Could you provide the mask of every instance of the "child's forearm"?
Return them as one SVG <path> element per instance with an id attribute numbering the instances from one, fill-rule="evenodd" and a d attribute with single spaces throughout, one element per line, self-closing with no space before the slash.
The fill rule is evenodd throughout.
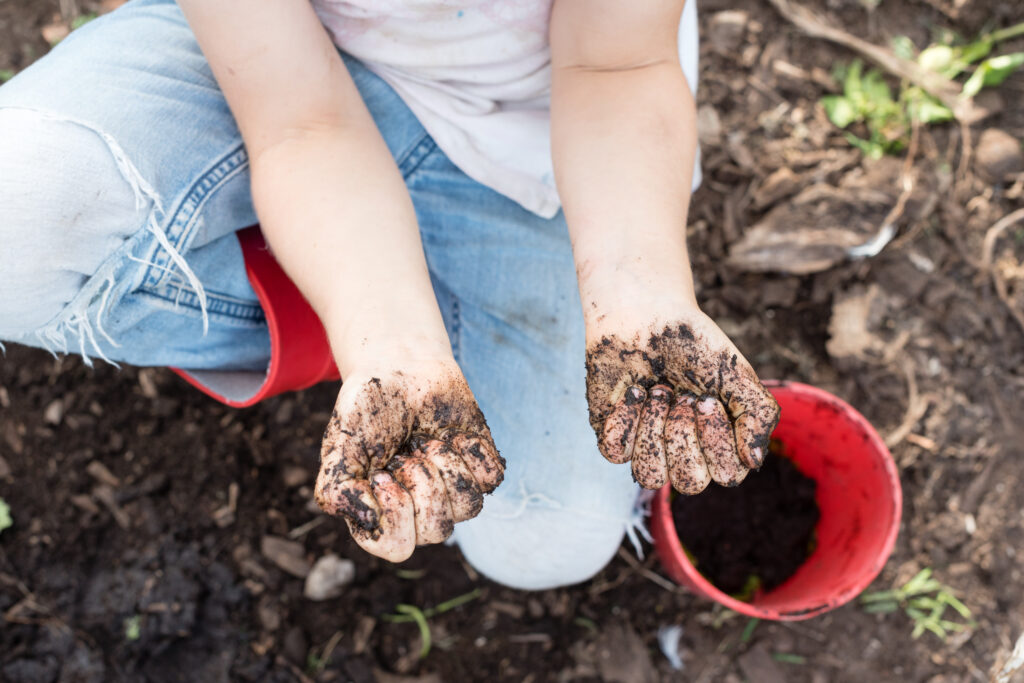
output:
<path id="1" fill-rule="evenodd" d="M 554 69 L 552 99 L 552 136 L 556 178 L 574 247 L 585 316 L 615 314 L 613 301 L 628 301 L 630 289 L 649 290 L 653 287 L 671 297 L 694 299 L 685 241 L 685 227 L 696 147 L 695 114 L 693 99 L 678 62 L 671 60 L 624 70 L 597 70 L 571 67 Z"/>
<path id="2" fill-rule="evenodd" d="M 367 113 L 365 122 L 295 134 L 265 150 L 251 160 L 253 197 L 264 233 L 278 260 L 325 323 L 343 378 L 354 367 L 380 361 L 381 357 L 423 356 L 450 353 L 443 323 L 432 290 L 411 199 L 386 146 Z"/>

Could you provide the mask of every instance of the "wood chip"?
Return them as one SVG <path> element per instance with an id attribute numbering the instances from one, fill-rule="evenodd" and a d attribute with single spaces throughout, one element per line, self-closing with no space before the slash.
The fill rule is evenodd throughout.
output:
<path id="1" fill-rule="evenodd" d="M 77 494 L 70 497 L 70 500 L 72 504 L 89 514 L 98 515 L 101 509 L 96 504 L 92 497 L 86 494 Z"/>
<path id="2" fill-rule="evenodd" d="M 127 530 L 131 528 L 131 519 L 117 503 L 115 491 L 111 486 L 104 484 L 100 484 L 93 489 L 92 496 L 97 500 L 104 504 L 111 513 L 115 521 L 122 529 Z"/>
<path id="3" fill-rule="evenodd" d="M 64 411 L 64 404 L 60 399 L 56 399 L 47 405 L 44 411 L 43 418 L 46 423 L 53 425 L 59 425 L 63 419 Z"/>
<path id="4" fill-rule="evenodd" d="M 261 540 L 261 554 L 275 564 L 279 568 L 288 573 L 299 578 L 305 578 L 310 574 L 311 564 L 306 557 L 303 544 L 275 536 L 265 535 Z"/>
<path id="5" fill-rule="evenodd" d="M 86 472 L 100 483 L 113 488 L 119 487 L 121 483 L 120 479 L 113 474 L 103 463 L 97 460 L 93 460 L 86 466 Z"/>

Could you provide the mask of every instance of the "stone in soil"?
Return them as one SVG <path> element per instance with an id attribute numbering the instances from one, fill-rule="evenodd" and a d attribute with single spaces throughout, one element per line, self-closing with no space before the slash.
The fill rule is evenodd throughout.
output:
<path id="1" fill-rule="evenodd" d="M 770 455 L 761 470 L 751 473 L 741 485 L 735 488 L 712 486 L 697 496 L 676 496 L 672 503 L 673 517 L 678 535 L 687 551 L 695 558 L 698 570 L 713 584 L 728 595 L 746 591 L 752 577 L 757 577 L 763 589 L 769 590 L 779 585 L 792 575 L 807 557 L 812 547 L 814 528 L 820 515 L 814 499 L 816 484 L 797 469 L 788 458 L 778 455 L 778 445 L 773 441 Z"/>
<path id="2" fill-rule="evenodd" d="M 1021 142 L 1005 131 L 995 128 L 987 128 L 980 136 L 975 152 L 975 166 L 980 175 L 993 182 L 998 182 L 1013 174 L 1024 172 L 1024 155 L 1021 148 Z"/>
<path id="3" fill-rule="evenodd" d="M 317 560 L 306 579 L 304 587 L 304 595 L 308 600 L 321 601 L 338 597 L 343 593 L 344 589 L 355 578 L 355 565 L 351 560 L 340 558 L 336 555 L 328 554 Z"/>

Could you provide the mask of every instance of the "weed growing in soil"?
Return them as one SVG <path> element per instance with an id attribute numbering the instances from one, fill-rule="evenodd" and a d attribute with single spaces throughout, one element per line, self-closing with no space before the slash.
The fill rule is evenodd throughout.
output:
<path id="1" fill-rule="evenodd" d="M 415 605 L 399 604 L 395 607 L 396 614 L 382 615 L 382 619 L 391 623 L 416 623 L 419 628 L 422 642 L 420 656 L 421 660 L 428 655 L 432 644 L 431 632 L 428 620 L 433 617 L 461 606 L 478 598 L 482 591 L 478 588 L 470 592 L 453 598 L 434 607 L 426 609 L 422 609 Z"/>
<path id="2" fill-rule="evenodd" d="M 13 78 L 15 74 L 14 70 L 8 69 L 0 69 L 0 83 L 3 83 Z"/>
<path id="3" fill-rule="evenodd" d="M 124 631 L 125 639 L 129 641 L 138 641 L 141 635 L 141 616 L 136 614 L 124 620 Z"/>
<path id="4" fill-rule="evenodd" d="M 0 497 L 0 533 L 13 525 L 13 520 L 10 513 L 10 506 Z"/>
<path id="5" fill-rule="evenodd" d="M 910 126 L 914 123 L 929 124 L 950 121 L 955 117 L 950 109 L 919 87 L 902 82 L 898 96 L 894 97 L 881 72 L 873 68 L 865 72 L 861 60 L 856 60 L 851 63 L 838 65 L 833 76 L 843 85 L 843 94 L 822 96 L 821 102 L 830 121 L 842 130 L 859 123 L 866 129 L 869 137 L 863 138 L 851 132 L 846 133 L 847 140 L 871 159 L 900 152 L 908 143 Z M 1024 22 L 1011 27 L 984 35 L 970 43 L 957 42 L 955 35 L 945 35 L 915 55 L 916 48 L 909 38 L 901 35 L 893 40 L 893 50 L 899 57 L 916 61 L 920 67 L 952 79 L 968 74 L 973 65 L 973 71 L 962 85 L 961 98 L 971 99 L 984 88 L 998 86 L 1024 63 L 1024 51 L 989 57 L 996 44 L 1024 34 Z"/>
<path id="6" fill-rule="evenodd" d="M 863 594 L 860 598 L 866 612 L 874 613 L 890 613 L 902 608 L 914 623 L 912 638 L 919 638 L 926 630 L 930 631 L 944 641 L 953 632 L 962 631 L 975 625 L 970 610 L 953 595 L 952 589 L 932 578 L 932 568 L 925 568 L 901 587 L 891 590 Z M 955 622 L 942 618 L 947 608 L 951 608 L 961 616 L 967 623 Z"/>

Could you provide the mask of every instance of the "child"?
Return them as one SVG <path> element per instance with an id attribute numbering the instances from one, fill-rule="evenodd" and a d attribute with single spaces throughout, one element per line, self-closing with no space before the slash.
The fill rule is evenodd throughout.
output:
<path id="1" fill-rule="evenodd" d="M 316 496 L 325 511 L 343 517 L 362 548 L 393 561 L 404 560 L 417 545 L 454 538 L 475 568 L 503 584 L 533 590 L 574 583 L 596 574 L 614 553 L 630 520 L 636 485 L 698 493 L 712 480 L 733 486 L 761 462 L 779 410 L 744 358 L 697 305 L 685 246 L 686 217 L 696 151 L 694 106 L 676 41 L 695 62 L 695 12 L 678 0 L 628 4 L 614 0 L 313 0 L 136 0 L 82 28 L 0 91 L 0 339 L 124 361 L 187 368 L 226 396 L 242 397 L 273 353 L 263 312 L 247 277 L 236 231 L 258 222 L 274 255 L 322 320 L 343 383 L 324 440 Z"/>

